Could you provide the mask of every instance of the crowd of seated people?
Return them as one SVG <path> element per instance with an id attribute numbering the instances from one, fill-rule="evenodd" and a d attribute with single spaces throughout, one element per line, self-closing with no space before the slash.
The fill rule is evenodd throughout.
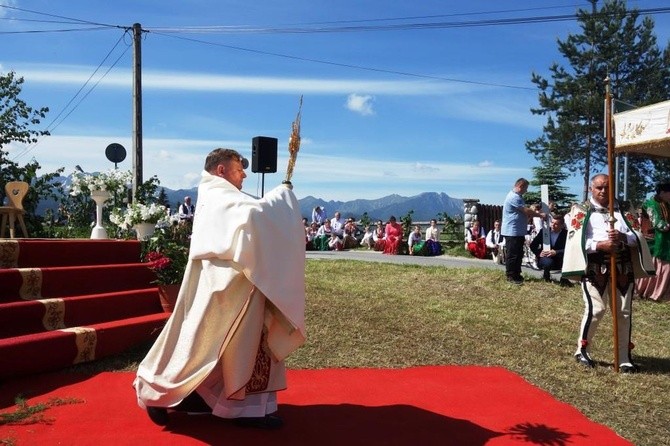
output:
<path id="1" fill-rule="evenodd" d="M 479 221 L 475 220 L 469 228 L 466 228 L 466 239 L 465 248 L 473 254 L 476 258 L 483 259 L 485 258 L 487 253 L 486 240 L 486 236 L 484 230 L 480 225 Z"/>
<path id="2" fill-rule="evenodd" d="M 342 243 L 340 239 L 333 230 L 330 220 L 325 220 L 324 224 L 319 227 L 313 241 L 314 248 L 321 251 L 336 250 L 342 250 Z"/>
<path id="3" fill-rule="evenodd" d="M 306 233 L 306 250 L 322 250 L 320 251 L 351 249 L 359 246 L 360 243 L 358 238 L 360 231 L 353 218 L 350 218 L 345 221 L 341 216 L 339 211 L 335 212 L 334 217 L 330 219 L 325 218 L 325 208 L 316 207 L 312 214 L 312 223 L 307 226 L 307 219 L 303 217 L 303 223 Z"/>
<path id="4" fill-rule="evenodd" d="M 319 224 L 320 215 L 325 215 L 325 209 L 317 207 L 313 212 L 313 220 L 310 224 L 308 218 L 303 218 L 303 225 L 305 229 L 305 241 L 307 250 L 340 250 L 356 248 L 361 246 L 388 254 L 408 254 L 408 247 L 410 255 L 440 255 L 444 252 L 439 240 L 439 231 L 436 218 L 431 220 L 430 225 L 426 229 L 425 240 L 422 236 L 421 226 L 416 226 L 408 241 L 403 240 L 403 228 L 392 215 L 386 224 L 379 219 L 374 226 L 367 225 L 362 232 L 353 218 L 342 219 L 340 211 L 335 212 L 333 218 L 323 220 L 323 224 Z"/>

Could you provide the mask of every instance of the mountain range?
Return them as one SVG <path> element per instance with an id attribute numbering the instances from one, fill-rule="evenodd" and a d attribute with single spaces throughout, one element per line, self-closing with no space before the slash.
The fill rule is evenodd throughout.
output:
<path id="1" fill-rule="evenodd" d="M 359 199 L 348 201 L 327 201 L 312 196 L 308 196 L 299 200 L 301 214 L 311 220 L 312 211 L 316 206 L 325 207 L 328 217 L 332 216 L 338 210 L 344 218 L 352 217 L 358 219 L 365 213 L 373 220 L 381 220 L 386 221 L 392 215 L 399 219 L 413 210 L 412 219 L 416 221 L 428 221 L 440 214 L 447 213 L 450 217 L 463 216 L 463 200 L 451 197 L 445 193 L 425 192 L 414 196 L 406 197 L 395 194 L 376 199 Z M 172 190 L 168 188 L 164 188 L 169 201 L 175 211 L 178 203 L 182 203 L 185 196 L 190 196 L 193 203 L 197 203 L 197 188 Z M 38 206 L 37 211 L 41 215 L 48 207 L 53 209 L 57 206 L 53 201 L 43 200 Z M 54 181 L 59 181 L 67 187 L 71 182 L 69 177 L 60 177 Z"/>
<path id="2" fill-rule="evenodd" d="M 433 218 L 437 218 L 438 214 L 446 212 L 450 217 L 463 216 L 463 200 L 450 197 L 445 193 L 425 192 L 418 195 L 407 197 L 394 194 L 377 199 L 359 199 L 348 201 L 327 201 L 311 196 L 299 199 L 301 214 L 311 220 L 312 211 L 316 206 L 325 207 L 328 217 L 333 217 L 334 212 L 339 211 L 344 219 L 350 217 L 358 219 L 365 213 L 373 220 L 381 220 L 386 221 L 392 215 L 399 219 L 410 211 L 414 211 L 411 218 L 415 221 L 428 221 Z M 182 203 L 185 196 L 190 196 L 193 202 L 197 204 L 197 189 L 187 189 L 172 190 L 165 188 L 166 194 L 171 203 Z"/>

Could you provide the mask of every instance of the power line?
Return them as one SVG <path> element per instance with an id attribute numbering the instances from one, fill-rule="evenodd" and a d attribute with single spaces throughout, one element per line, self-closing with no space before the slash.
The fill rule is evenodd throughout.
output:
<path id="1" fill-rule="evenodd" d="M 126 31 L 117 41 L 112 48 L 98 65 L 94 71 L 80 88 L 45 129 L 50 132 L 54 130 L 62 124 L 78 107 L 99 84 L 106 76 L 118 63 L 131 46 L 127 46 L 124 50 L 118 57 L 88 90 L 66 114 L 62 118 L 57 124 L 56 122 L 80 94 L 93 78 L 126 35 L 128 31 Z M 11 161 L 15 161 L 24 156 L 35 149 L 37 145 L 44 139 L 40 138 L 39 140 L 14 156 Z"/>
<path id="2" fill-rule="evenodd" d="M 246 48 L 191 38 L 156 32 L 152 32 L 154 34 L 181 40 L 225 48 L 240 51 L 289 59 L 328 65 L 374 72 L 391 74 L 419 78 L 434 80 L 454 82 L 477 85 L 507 88 L 535 91 L 535 88 L 495 83 L 482 82 L 428 75 L 378 68 L 321 60 L 260 50 Z"/>
<path id="3" fill-rule="evenodd" d="M 459 21 L 448 21 L 374 25 L 363 25 L 312 27 L 308 26 L 294 27 L 261 27 L 239 26 L 223 26 L 217 25 L 211 26 L 162 28 L 158 27 L 146 28 L 150 32 L 176 33 L 225 34 L 293 34 L 326 33 L 369 32 L 388 31 L 423 30 L 514 25 L 527 24 L 537 24 L 570 21 L 575 21 L 578 17 L 577 13 L 558 15 L 522 17 Z M 633 10 L 628 12 L 629 15 L 635 13 L 643 15 L 654 14 L 663 14 L 670 13 L 670 7 Z M 597 13 L 596 16 L 607 17 L 607 13 Z"/>
<path id="4" fill-rule="evenodd" d="M 17 11 L 30 13 L 42 16 L 44 16 L 67 20 L 71 22 L 93 25 L 111 28 L 129 28 L 123 26 L 107 24 L 80 19 L 57 15 L 48 13 L 21 8 L 13 6 L 5 5 L 0 4 L 0 8 L 3 8 Z"/>
<path id="5" fill-rule="evenodd" d="M 334 24 L 339 23 L 349 23 L 372 22 L 395 21 L 407 20 L 430 19 L 445 17 L 451 17 L 466 16 L 481 15 L 505 13 L 516 12 L 521 12 L 554 9 L 563 9 L 580 7 L 576 4 L 574 5 L 569 5 L 553 6 L 530 8 L 489 11 L 458 13 L 415 16 L 393 17 L 389 18 L 367 19 L 351 20 L 329 21 L 302 23 L 302 25 Z M 299 23 L 294 25 L 301 25 Z"/>
<path id="6" fill-rule="evenodd" d="M 102 26 L 97 26 L 99 27 L 81 28 L 62 29 L 46 30 L 35 30 L 13 31 L 0 31 L 0 34 L 6 35 L 7 34 L 41 34 L 58 32 L 59 33 L 67 32 L 90 31 L 107 30 L 110 28 Z"/>

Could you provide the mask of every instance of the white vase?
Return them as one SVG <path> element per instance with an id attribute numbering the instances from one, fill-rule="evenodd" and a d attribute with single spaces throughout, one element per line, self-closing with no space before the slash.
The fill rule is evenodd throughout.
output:
<path id="1" fill-rule="evenodd" d="M 155 223 L 140 223 L 133 226 L 133 228 L 136 232 L 137 238 L 139 240 L 146 240 L 152 236 L 155 230 Z"/>
<path id="2" fill-rule="evenodd" d="M 109 199 L 111 195 L 108 191 L 100 190 L 92 190 L 91 193 L 91 197 L 96 204 L 96 223 L 92 231 L 90 239 L 108 239 L 107 233 L 105 229 L 102 225 L 102 209 L 105 201 Z"/>

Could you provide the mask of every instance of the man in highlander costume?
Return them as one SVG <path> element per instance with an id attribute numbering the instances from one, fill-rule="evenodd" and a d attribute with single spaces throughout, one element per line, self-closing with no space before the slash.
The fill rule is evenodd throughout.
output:
<path id="1" fill-rule="evenodd" d="M 281 427 L 282 419 L 273 414 L 277 411 L 276 391 L 286 389 L 286 376 L 283 359 L 305 342 L 304 309 L 305 296 L 304 273 L 304 234 L 299 206 L 290 183 L 280 185 L 258 200 L 241 192 L 247 161 L 238 152 L 228 149 L 215 149 L 207 157 L 199 188 L 188 263 L 173 313 L 155 343 L 139 366 L 134 384 L 139 404 L 156 424 L 165 425 L 169 422 L 168 409 L 209 413 L 227 419 L 240 426 L 272 429 Z"/>
<path id="2" fill-rule="evenodd" d="M 582 205 L 574 205 L 570 215 L 566 248 L 562 276 L 581 281 L 585 308 L 580 328 L 576 351 L 574 355 L 577 362 L 591 369 L 596 366 L 590 355 L 592 341 L 600 321 L 608 307 L 611 292 L 610 285 L 611 281 L 610 256 L 616 255 L 616 303 L 619 371 L 623 373 L 635 373 L 638 369 L 631 359 L 631 348 L 632 297 L 635 277 L 644 277 L 654 272 L 648 247 L 641 234 L 631 227 L 629 219 L 624 217 L 618 207 L 618 203 L 614 202 L 614 228 L 609 227 L 609 184 L 608 175 L 598 174 L 591 179 L 591 199 Z"/>

